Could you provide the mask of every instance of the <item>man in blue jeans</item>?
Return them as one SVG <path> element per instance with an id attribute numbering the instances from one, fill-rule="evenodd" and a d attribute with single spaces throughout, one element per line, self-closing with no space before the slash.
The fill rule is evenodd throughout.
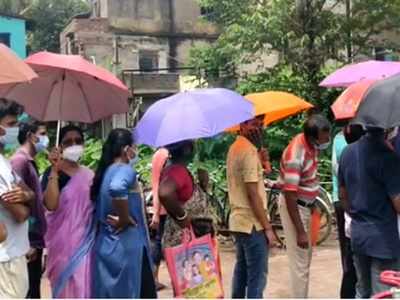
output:
<path id="1" fill-rule="evenodd" d="M 234 235 L 236 247 L 236 264 L 233 277 L 232 298 L 263 298 L 263 292 L 266 286 L 267 279 L 268 247 L 274 239 L 272 228 L 267 218 L 266 207 L 266 195 L 263 178 L 263 169 L 260 157 L 264 158 L 268 155 L 261 150 L 261 137 L 264 116 L 260 116 L 241 125 L 240 135 L 230 148 L 227 160 L 227 174 L 229 198 L 231 208 L 230 221 L 230 228 Z"/>
<path id="2" fill-rule="evenodd" d="M 400 211 L 400 158 L 389 146 L 390 133 L 379 129 L 370 129 L 368 133 L 357 142 L 350 145 L 343 151 L 339 165 L 340 198 L 344 207 L 352 218 L 351 229 L 351 242 L 358 281 L 356 287 L 356 298 L 370 298 L 376 294 L 389 289 L 390 288 L 380 282 L 380 273 L 386 270 L 400 271 L 400 241 L 397 220 L 397 216 Z"/>

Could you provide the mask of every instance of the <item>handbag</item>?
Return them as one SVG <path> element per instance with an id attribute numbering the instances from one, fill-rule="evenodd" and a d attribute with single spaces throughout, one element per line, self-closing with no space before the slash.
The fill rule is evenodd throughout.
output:
<path id="1" fill-rule="evenodd" d="M 175 247 L 165 248 L 165 257 L 168 269 L 171 279 L 175 297 L 178 298 L 223 298 L 224 296 L 222 281 L 222 276 L 218 251 L 216 240 L 212 238 L 210 234 L 206 234 L 199 238 L 196 238 L 192 227 L 191 229 L 185 229 L 182 239 L 182 244 Z"/>

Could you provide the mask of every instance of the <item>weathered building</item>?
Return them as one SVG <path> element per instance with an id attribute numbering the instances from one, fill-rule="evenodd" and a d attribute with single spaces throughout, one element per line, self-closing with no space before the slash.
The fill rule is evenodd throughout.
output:
<path id="1" fill-rule="evenodd" d="M 218 36 L 218 29 L 201 16 L 204 14 L 195 0 L 92 0 L 92 11 L 85 15 L 76 16 L 60 35 L 62 53 L 80 54 L 94 62 L 118 73 L 128 86 L 133 87 L 135 98 L 140 98 L 142 102 L 142 111 L 154 101 L 179 91 L 179 75 L 183 72 L 188 60 L 190 49 L 194 46 L 215 41 Z M 127 118 L 119 117 L 113 126 L 130 126 L 132 122 Z M 134 109 L 135 101 L 131 107 Z"/>

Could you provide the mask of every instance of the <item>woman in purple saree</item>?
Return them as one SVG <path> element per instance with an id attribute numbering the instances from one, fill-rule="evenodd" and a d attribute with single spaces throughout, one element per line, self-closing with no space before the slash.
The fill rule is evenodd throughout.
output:
<path id="1" fill-rule="evenodd" d="M 44 203 L 48 211 L 46 217 L 48 229 L 45 238 L 46 246 L 48 250 L 47 267 L 47 272 L 51 285 L 53 298 L 91 298 L 91 255 L 94 242 L 93 205 L 90 199 L 90 187 L 92 183 L 93 175 L 92 171 L 78 164 L 79 160 L 83 153 L 84 137 L 79 127 L 67 126 L 62 129 L 60 135 L 60 149 L 54 149 L 49 156 L 52 165 L 43 175 Z"/>

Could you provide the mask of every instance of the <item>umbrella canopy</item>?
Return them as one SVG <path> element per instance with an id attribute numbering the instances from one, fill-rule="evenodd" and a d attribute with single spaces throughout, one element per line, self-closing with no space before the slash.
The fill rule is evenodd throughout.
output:
<path id="1" fill-rule="evenodd" d="M 325 87 L 338 88 L 343 87 L 347 87 L 353 84 L 363 80 L 378 80 L 386 78 L 400 73 L 400 62 L 380 61 L 371 60 L 369 61 L 347 65 L 337 70 L 325 78 L 320 84 L 320 86 Z"/>
<path id="2" fill-rule="evenodd" d="M 372 86 L 365 95 L 359 107 L 354 123 L 363 125 L 367 127 L 377 127 L 385 129 L 391 128 L 400 125 L 400 75 L 395 76 L 381 81 Z"/>
<path id="3" fill-rule="evenodd" d="M 266 126 L 274 122 L 284 119 L 288 117 L 309 109 L 313 107 L 313 105 L 297 96 L 293 94 L 285 92 L 275 91 L 268 91 L 270 92 L 257 93 L 249 94 L 244 97 L 254 104 L 256 116 L 265 115 L 264 124 Z M 229 129 L 228 131 L 236 131 L 240 130 L 238 125 L 234 127 Z"/>
<path id="4" fill-rule="evenodd" d="M 15 85 L 7 89 L 0 89 L 0 94 L 25 106 L 25 111 L 38 120 L 47 121 L 57 121 L 55 120 L 92 123 L 115 114 L 127 112 L 129 108 L 128 103 L 129 92 L 126 86 L 110 72 L 91 63 L 79 56 L 73 55 L 64 55 L 47 52 L 40 52 L 27 58 L 26 61 L 40 77 L 29 83 Z"/>
<path id="5" fill-rule="evenodd" d="M 366 80 L 353 84 L 346 89 L 337 99 L 333 104 L 331 108 L 334 114 L 336 120 L 340 120 L 351 119 L 355 117 L 358 108 L 364 96 L 367 91 L 376 81 L 370 80 Z"/>
<path id="6" fill-rule="evenodd" d="M 201 89 L 192 91 L 182 92 L 161 100 L 152 105 L 147 111 L 139 122 L 135 130 L 135 135 L 138 143 L 144 144 L 155 147 L 160 147 L 184 140 L 211 137 L 234 125 L 253 118 L 254 116 L 254 109 L 252 104 L 240 95 L 232 91 L 220 88 L 215 89 Z"/>
<path id="7" fill-rule="evenodd" d="M 36 73 L 8 47 L 1 43 L 0 44 L 0 85 L 11 84 L 30 81 L 38 76 Z"/>

